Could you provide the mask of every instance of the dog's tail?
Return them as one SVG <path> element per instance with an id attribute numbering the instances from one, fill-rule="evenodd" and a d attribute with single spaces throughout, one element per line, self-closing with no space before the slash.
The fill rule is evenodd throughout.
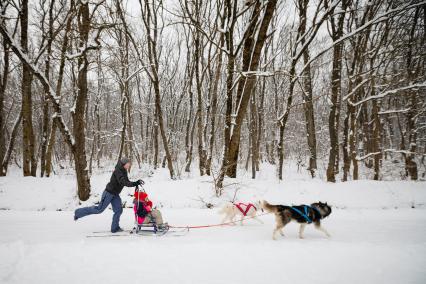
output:
<path id="1" fill-rule="evenodd" d="M 263 200 L 261 203 L 262 208 L 268 212 L 275 213 L 277 212 L 277 207 L 276 205 L 272 205 L 267 202 L 268 201 Z"/>

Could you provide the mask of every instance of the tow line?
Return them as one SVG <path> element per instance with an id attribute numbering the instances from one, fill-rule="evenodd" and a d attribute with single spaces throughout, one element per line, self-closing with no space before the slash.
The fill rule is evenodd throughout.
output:
<path id="1" fill-rule="evenodd" d="M 232 221 L 223 223 L 206 225 L 200 225 L 194 226 L 196 225 L 191 226 L 187 225 L 188 226 L 177 226 L 169 225 L 170 228 L 174 228 L 187 229 L 188 231 L 191 229 L 197 229 L 215 227 L 219 227 L 227 225 L 233 224 L 246 220 L 251 219 L 269 214 L 272 214 L 268 212 L 266 212 L 264 213 L 249 217 L 245 217 L 240 219 L 236 221 Z"/>

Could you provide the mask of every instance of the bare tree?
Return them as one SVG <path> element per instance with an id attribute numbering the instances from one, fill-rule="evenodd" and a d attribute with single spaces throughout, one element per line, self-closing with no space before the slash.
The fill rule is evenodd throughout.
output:
<path id="1" fill-rule="evenodd" d="M 338 162 L 338 128 L 340 116 L 341 79 L 342 65 L 343 47 L 342 43 L 333 44 L 333 56 L 331 76 L 331 105 L 328 123 L 330 139 L 330 143 L 329 160 L 327 170 L 327 181 L 331 182 L 335 182 L 336 169 L 336 165 Z M 339 7 L 341 12 L 336 15 L 332 15 L 329 17 L 330 31 L 331 29 L 330 36 L 334 42 L 338 41 L 343 35 L 346 10 L 348 8 L 349 0 L 342 0 L 340 6 Z M 324 4 L 328 5 L 327 0 Z"/>
<path id="2" fill-rule="evenodd" d="M 309 164 L 308 169 L 310 172 L 312 177 L 315 177 L 315 171 L 317 168 L 317 166 L 316 134 L 313 101 L 312 77 L 311 73 L 309 48 L 307 47 L 303 53 L 303 60 L 305 67 L 302 80 L 303 84 L 302 92 L 303 100 L 304 104 L 303 104 L 305 116 L 305 122 L 307 141 L 308 146 L 310 154 L 309 159 Z M 307 18 L 307 11 L 309 3 L 309 0 L 299 0 L 298 5 L 300 26 L 300 30 L 301 34 L 305 34 L 306 30 Z M 303 46 L 306 41 L 305 37 L 301 37 L 301 45 Z"/>
<path id="3" fill-rule="evenodd" d="M 267 37 L 269 25 L 276 7 L 277 1 L 271 0 L 265 6 L 264 11 L 261 11 L 261 2 L 255 2 L 250 23 L 245 33 L 244 38 L 245 38 L 243 46 L 242 72 L 238 82 L 236 97 L 236 110 L 235 125 L 231 125 L 231 130 L 230 145 L 228 155 L 229 166 L 227 170 L 227 175 L 231 177 L 236 177 L 239 148 L 242 122 L 245 115 L 247 106 L 249 101 L 252 90 L 254 87 L 257 79 L 256 74 L 249 74 L 257 71 L 260 60 L 261 52 Z"/>
<path id="4" fill-rule="evenodd" d="M 3 55 L 3 66 L 2 71 L 0 75 L 0 161 L 2 164 L 5 157 L 6 151 L 6 132 L 5 130 L 7 126 L 5 120 L 4 103 L 8 80 L 9 66 L 9 49 L 8 44 L 3 37 L 2 43 Z M 3 25 L 7 4 L 2 2 L 0 5 L 1 15 L 0 21 L 1 21 Z M 6 171 L 3 170 L 3 166 L 0 169 L 0 176 L 6 175 Z"/>
<path id="5" fill-rule="evenodd" d="M 40 174 L 42 178 L 45 174 L 46 164 L 46 155 L 48 143 L 50 123 L 49 114 L 49 107 L 48 96 L 44 94 L 43 99 L 43 117 L 42 134 L 40 166 Z M 48 11 L 49 16 L 48 17 L 48 29 L 47 34 L 47 45 L 45 59 L 45 70 L 44 74 L 47 80 L 50 81 L 50 61 L 52 53 L 52 44 L 54 39 L 53 32 L 54 17 L 53 13 L 55 2 L 54 0 L 51 0 Z M 49 91 L 44 90 L 46 94 Z"/>
<path id="6" fill-rule="evenodd" d="M 308 168 L 307 175 L 321 177 L 325 174 L 328 181 L 368 178 L 381 179 L 386 171 L 394 177 L 417 179 L 424 177 L 424 154 L 426 150 L 425 55 L 425 1 L 400 1 L 300 0 L 280 6 L 276 0 L 257 0 L 179 1 L 172 5 L 166 1 L 139 1 L 141 17 L 136 19 L 130 5 L 122 1 L 75 1 L 41 0 L 37 2 L 4 0 L 0 4 L 1 53 L 0 58 L 0 176 L 12 171 L 12 161 L 27 175 L 34 175 L 40 158 L 40 174 L 47 177 L 60 172 L 65 166 L 75 169 L 79 199 L 86 200 L 90 193 L 89 175 L 124 155 L 136 159 L 140 167 L 150 167 L 150 171 L 167 166 L 171 178 L 180 177 L 183 170 L 210 175 L 214 182 L 216 196 L 223 193 L 225 176 L 236 177 L 243 166 L 256 179 L 263 162 L 277 169 L 278 178 L 283 179 L 284 163 Z"/>
<path id="7" fill-rule="evenodd" d="M 149 77 L 153 85 L 155 95 L 156 117 L 158 122 L 160 133 L 163 143 L 164 150 L 166 154 L 167 164 L 170 173 L 170 177 L 174 180 L 175 176 L 171 156 L 167 140 L 161 104 L 160 85 L 158 73 L 159 66 L 158 61 L 157 43 L 159 26 L 158 23 L 158 14 L 161 7 L 154 2 L 150 3 L 146 0 L 144 4 L 139 0 L 142 16 L 142 18 L 146 32 L 148 48 L 148 56 L 150 67 Z"/>
<path id="8" fill-rule="evenodd" d="M 32 74 L 30 68 L 24 64 L 22 68 L 22 111 L 23 117 L 22 121 L 23 139 L 22 137 L 23 145 L 23 172 L 24 176 L 36 176 L 37 164 L 35 153 L 35 138 L 33 128 L 33 121 L 32 123 L 33 115 L 32 98 L 31 96 L 32 92 L 31 88 L 32 82 Z M 21 48 L 24 53 L 28 53 L 28 0 L 23 0 L 20 9 L 20 23 L 21 31 L 20 40 Z"/>

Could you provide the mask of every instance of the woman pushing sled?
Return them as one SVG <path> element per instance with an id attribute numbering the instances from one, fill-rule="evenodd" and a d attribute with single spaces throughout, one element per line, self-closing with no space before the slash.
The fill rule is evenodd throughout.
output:
<path id="1" fill-rule="evenodd" d="M 114 233 L 118 232 L 122 232 L 123 230 L 119 225 L 120 217 L 123 211 L 121 199 L 119 195 L 121 192 L 124 186 L 129 187 L 134 187 L 145 184 L 143 180 L 134 181 L 134 182 L 129 181 L 128 176 L 128 172 L 131 166 L 131 161 L 127 158 L 123 158 L 118 161 L 113 172 L 109 182 L 106 187 L 102 195 L 101 200 L 99 204 L 95 206 L 85 207 L 76 209 L 74 215 L 74 220 L 93 214 L 99 214 L 103 212 L 108 206 L 110 204 L 112 205 L 113 215 L 111 227 L 111 232 Z"/>

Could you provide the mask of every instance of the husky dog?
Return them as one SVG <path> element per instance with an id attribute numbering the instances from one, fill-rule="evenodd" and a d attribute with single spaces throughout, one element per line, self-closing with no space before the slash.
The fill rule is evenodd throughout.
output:
<path id="1" fill-rule="evenodd" d="M 257 210 L 261 210 L 261 205 L 260 201 L 257 202 L 253 204 L 249 203 L 248 204 L 240 203 L 235 203 L 229 202 L 225 204 L 223 208 L 219 211 L 219 214 L 224 215 L 225 215 L 222 221 L 222 223 L 230 222 L 234 222 L 234 221 L 237 216 L 240 217 L 240 224 L 243 225 L 243 218 L 247 216 L 248 217 L 254 219 L 262 224 L 264 223 L 260 220 L 256 218 Z"/>
<path id="2" fill-rule="evenodd" d="M 316 228 L 324 233 L 330 238 L 330 235 L 321 225 L 320 221 L 331 214 L 331 207 L 326 203 L 319 202 L 308 205 L 291 206 L 279 205 L 271 205 L 266 200 L 261 203 L 262 208 L 268 212 L 274 213 L 276 218 L 276 227 L 273 232 L 272 238 L 275 240 L 277 231 L 284 237 L 283 229 L 289 222 L 294 221 L 298 222 L 300 225 L 299 234 L 299 238 L 303 239 L 304 230 L 307 224 L 314 223 L 315 227 Z"/>

